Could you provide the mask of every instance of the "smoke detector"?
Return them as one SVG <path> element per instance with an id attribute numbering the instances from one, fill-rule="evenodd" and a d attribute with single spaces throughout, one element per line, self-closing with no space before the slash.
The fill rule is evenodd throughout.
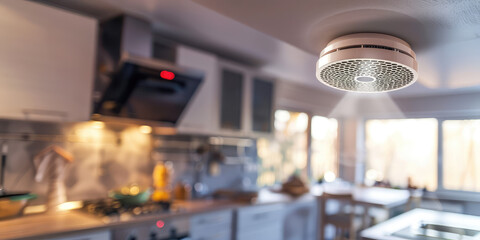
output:
<path id="1" fill-rule="evenodd" d="M 342 90 L 356 92 L 386 92 L 400 89 L 408 86 L 414 83 L 418 77 L 416 56 L 409 44 L 398 38 L 389 35 L 374 33 L 359 33 L 342 36 L 329 42 L 327 46 L 321 53 L 316 66 L 316 76 L 319 81 L 331 87 Z"/>

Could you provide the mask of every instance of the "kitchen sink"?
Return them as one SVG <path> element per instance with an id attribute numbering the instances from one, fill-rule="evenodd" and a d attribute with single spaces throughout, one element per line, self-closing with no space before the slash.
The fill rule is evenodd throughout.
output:
<path id="1" fill-rule="evenodd" d="M 467 240 L 480 239 L 480 231 L 469 229 L 451 226 L 439 224 L 431 223 L 420 222 L 419 224 L 412 225 L 408 227 L 398 231 L 392 234 L 393 236 L 400 237 L 405 239 L 422 240 L 438 240 L 442 239 L 449 240 Z"/>

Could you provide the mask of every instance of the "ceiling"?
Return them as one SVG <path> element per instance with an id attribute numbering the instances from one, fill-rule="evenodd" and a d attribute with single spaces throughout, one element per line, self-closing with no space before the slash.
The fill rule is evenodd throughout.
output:
<path id="1" fill-rule="evenodd" d="M 244 0 L 240 1 L 224 0 L 193 0 L 201 4 L 247 25 L 300 48 L 312 54 L 319 54 L 329 41 L 345 34 L 361 32 L 377 32 L 393 35 L 401 38 L 410 43 L 417 55 L 419 66 L 419 85 L 398 92 L 415 92 L 419 94 L 425 93 L 454 92 L 478 90 L 480 83 L 480 9 L 480 1 L 474 0 L 346 0 L 339 1 L 323 0 L 304 0 L 300 1 L 284 0 Z"/>
<path id="2" fill-rule="evenodd" d="M 121 13 L 126 12 L 144 17 L 152 21 L 157 32 L 172 39 L 192 45 L 246 62 L 254 63 L 264 71 L 285 80 L 297 82 L 328 91 L 333 91 L 319 83 L 315 78 L 315 62 L 320 51 L 333 38 L 346 34 L 358 32 L 377 32 L 389 34 L 399 37 L 410 43 L 417 54 L 420 77 L 418 82 L 410 87 L 392 93 L 401 96 L 461 93 L 465 92 L 480 91 L 480 26 L 480 1 L 476 0 L 344 0 L 340 1 L 324 0 L 245 0 L 239 1 L 225 0 L 70 0 L 36 0 L 79 11 L 101 19 Z"/>
<path id="3" fill-rule="evenodd" d="M 31 0 L 37 2 L 44 3 L 77 12 L 102 20 L 123 13 L 132 14 L 150 20 L 158 34 L 173 40 L 215 53 L 223 57 L 254 65 L 264 72 L 272 75 L 280 79 L 318 88 L 333 93 L 339 93 L 321 84 L 316 80 L 313 67 L 317 59 L 315 55 L 306 52 L 292 45 L 261 32 L 194 2 L 189 0 L 61 0 Z"/>

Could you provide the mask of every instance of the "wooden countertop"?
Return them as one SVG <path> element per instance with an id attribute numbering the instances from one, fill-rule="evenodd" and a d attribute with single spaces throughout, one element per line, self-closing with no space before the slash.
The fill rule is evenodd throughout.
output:
<path id="1" fill-rule="evenodd" d="M 52 214 L 34 214 L 6 220 L 0 220 L 0 239 L 20 239 L 24 240 L 31 239 L 47 239 L 60 236 L 66 234 L 73 234 L 77 233 L 103 229 L 112 229 L 129 225 L 152 221 L 159 219 L 165 219 L 182 217 L 186 217 L 207 212 L 239 208 L 253 206 L 288 203 L 309 200 L 313 200 L 314 196 L 307 194 L 298 198 L 279 197 L 279 196 L 265 198 L 263 201 L 258 201 L 253 203 L 229 201 L 230 200 L 205 200 L 183 201 L 175 201 L 173 209 L 177 208 L 179 210 L 173 210 L 169 212 L 158 214 L 138 217 L 111 222 L 102 221 L 102 219 L 78 210 L 74 210 Z"/>
<path id="2" fill-rule="evenodd" d="M 176 217 L 186 217 L 205 212 L 220 210 L 231 209 L 247 205 L 245 204 L 221 200 L 202 200 L 198 201 L 194 201 L 176 202 L 175 205 L 181 210 L 163 213 L 156 215 L 152 215 L 108 223 L 99 218 L 77 210 L 66 211 L 53 214 L 34 214 L 6 220 L 0 220 L 0 239 L 39 239 L 52 237 L 64 234 L 76 233 L 86 231 L 117 227 L 149 221 L 160 218 L 165 219 Z"/>
<path id="3" fill-rule="evenodd" d="M 106 225 L 99 219 L 77 211 L 68 211 L 66 212 L 51 214 L 37 214 L 28 216 L 24 216 L 9 220 L 4 220 L 0 221 L 0 239 L 14 239 L 59 233 L 74 232 L 90 229 L 98 228 Z"/>

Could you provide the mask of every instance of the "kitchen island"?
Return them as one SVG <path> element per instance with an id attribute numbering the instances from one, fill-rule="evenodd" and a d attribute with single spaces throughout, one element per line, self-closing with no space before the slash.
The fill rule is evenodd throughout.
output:
<path id="1" fill-rule="evenodd" d="M 415 209 L 362 231 L 361 238 L 367 240 L 392 240 L 413 239 L 417 240 L 428 239 L 479 239 L 480 235 L 480 217 L 476 216 L 423 209 Z"/>

